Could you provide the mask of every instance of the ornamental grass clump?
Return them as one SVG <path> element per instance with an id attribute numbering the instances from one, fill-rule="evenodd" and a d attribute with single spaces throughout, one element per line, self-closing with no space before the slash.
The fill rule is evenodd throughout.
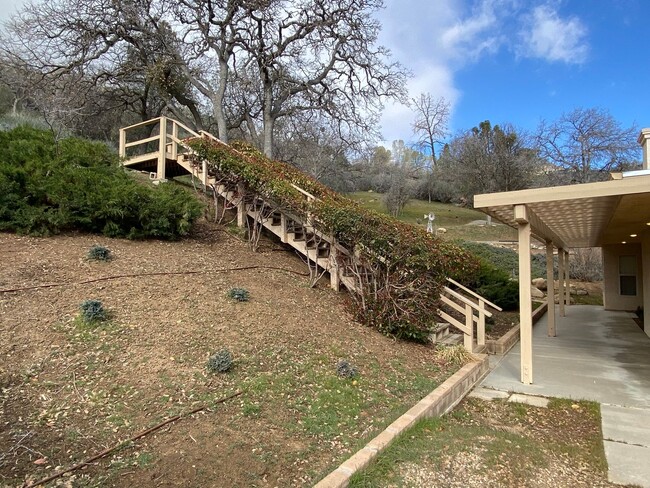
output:
<path id="1" fill-rule="evenodd" d="M 249 301 L 250 297 L 249 291 L 243 288 L 231 288 L 227 294 L 228 298 L 238 302 L 245 302 Z"/>
<path id="2" fill-rule="evenodd" d="M 473 354 L 466 350 L 464 346 L 458 343 L 457 345 L 449 346 L 440 345 L 436 347 L 436 353 L 439 359 L 445 363 L 460 366 L 464 365 L 476 359 Z"/>
<path id="3" fill-rule="evenodd" d="M 338 362 L 336 369 L 337 376 L 350 379 L 354 378 L 358 376 L 358 369 L 353 365 L 346 360 L 342 360 Z"/>
<path id="4" fill-rule="evenodd" d="M 103 306 L 102 302 L 98 300 L 90 299 L 92 300 L 86 300 L 80 304 L 79 309 L 80 307 L 81 318 L 83 322 L 89 324 L 93 324 L 107 320 L 107 315 L 106 311 Z"/>
<path id="5" fill-rule="evenodd" d="M 111 251 L 107 247 L 99 245 L 93 245 L 88 252 L 87 257 L 89 260 L 102 261 L 111 261 L 112 257 Z"/>
<path id="6" fill-rule="evenodd" d="M 229 350 L 224 348 L 210 356 L 207 363 L 207 368 L 209 372 L 214 373 L 223 373 L 227 372 L 231 369 L 233 364 L 233 360 L 232 355 Z"/>

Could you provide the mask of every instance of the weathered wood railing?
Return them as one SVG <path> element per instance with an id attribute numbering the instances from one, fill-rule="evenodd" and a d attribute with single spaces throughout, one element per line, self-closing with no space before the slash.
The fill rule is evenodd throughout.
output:
<path id="1" fill-rule="evenodd" d="M 457 289 L 453 289 L 449 286 L 445 286 L 441 295 L 441 302 L 465 317 L 463 321 L 460 320 L 444 310 L 439 310 L 439 315 L 449 323 L 464 333 L 464 346 L 469 351 L 474 350 L 474 327 L 476 324 L 476 338 L 477 346 L 481 347 L 485 345 L 485 327 L 486 317 L 491 317 L 492 313 L 487 309 L 489 307 L 497 311 L 503 311 L 499 306 L 489 301 L 477 293 L 464 286 L 451 278 L 447 278 L 448 283 L 454 286 Z"/>
<path id="2" fill-rule="evenodd" d="M 200 137 L 198 133 L 176 120 L 163 116 L 119 129 L 119 156 L 130 164 L 136 164 L 144 161 L 157 160 L 155 179 L 160 180 L 165 179 L 165 166 L 166 160 L 177 160 L 180 155 L 190 153 L 189 148 L 182 143 L 182 139 L 188 137 Z M 157 134 L 139 139 L 129 140 L 129 135 L 146 130 L 155 133 L 157 128 Z M 148 145 L 155 142 L 155 150 L 150 151 Z"/>
<path id="3" fill-rule="evenodd" d="M 245 191 L 243 182 L 231 188 L 219 182 L 209 172 L 207 161 L 195 162 L 192 151 L 182 140 L 187 137 L 204 137 L 225 144 L 205 130 L 196 132 L 178 121 L 163 116 L 120 129 L 119 154 L 126 166 L 155 161 L 157 170 L 153 176 L 158 180 L 165 179 L 167 161 L 174 161 L 191 174 L 198 177 L 206 188 L 210 187 L 233 208 L 237 208 L 237 223 L 244 227 L 251 219 L 271 232 L 305 256 L 308 261 L 330 273 L 331 287 L 338 290 L 342 283 L 353 293 L 360 292 L 371 283 L 372 274 L 359 263 L 354 253 L 337 242 L 335 238 L 320 230 L 308 213 L 304 220 L 275 204 L 258 198 L 252 204 L 243 198 Z M 449 284 L 455 287 L 445 286 L 440 300 L 443 304 L 464 317 L 461 321 L 446 311 L 439 309 L 439 316 L 463 332 L 465 349 L 474 351 L 474 324 L 477 328 L 477 346 L 485 345 L 485 318 L 492 316 L 486 306 L 498 310 L 502 309 L 452 279 L 448 279 Z M 319 201 L 317 197 L 297 186 L 291 185 L 305 197 L 307 202 Z M 157 128 L 157 134 L 141 138 L 133 137 L 134 133 L 154 133 Z M 326 245 L 327 255 L 323 255 L 321 244 Z M 148 151 L 148 144 L 153 145 L 156 150 Z M 313 236 L 311 242 L 307 239 L 307 235 Z"/>

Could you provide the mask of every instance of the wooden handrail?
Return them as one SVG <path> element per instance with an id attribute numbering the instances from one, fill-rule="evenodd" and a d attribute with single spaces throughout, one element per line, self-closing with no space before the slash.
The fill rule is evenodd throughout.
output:
<path id="1" fill-rule="evenodd" d="M 216 141 L 222 142 L 221 140 L 216 137 L 212 134 L 206 131 L 202 130 L 200 130 L 199 133 L 200 135 Z"/>
<path id="2" fill-rule="evenodd" d="M 467 293 L 482 301 L 486 304 L 498 311 L 502 311 L 502 308 L 495 304 L 489 301 L 477 293 L 473 291 L 462 285 L 456 281 L 448 277 L 447 280 Z"/>
<path id="3" fill-rule="evenodd" d="M 195 137 L 199 137 L 199 133 L 187 127 L 187 126 L 180 122 L 174 119 L 167 119 L 169 120 L 174 124 L 183 129 L 191 134 Z M 202 133 L 206 131 L 200 131 Z"/>
<path id="4" fill-rule="evenodd" d="M 141 122 L 125 127 L 121 128 L 121 130 L 126 131 L 135 128 L 148 125 L 155 123 L 157 123 L 164 117 L 159 117 L 142 122 Z"/>
<path id="5" fill-rule="evenodd" d="M 458 293 L 446 286 L 442 289 L 446 292 L 467 305 L 480 312 L 483 312 L 487 317 L 491 317 L 492 313 L 486 310 L 470 300 L 462 295 Z"/>
<path id="6" fill-rule="evenodd" d="M 316 201 L 320 201 L 320 199 L 311 194 L 305 190 L 304 190 L 298 186 L 292 183 L 291 182 L 291 186 L 295 189 L 297 190 L 304 195 L 308 197 L 308 199 L 311 199 Z"/>
<path id="7" fill-rule="evenodd" d="M 156 141 L 160 139 L 160 135 L 156 135 L 151 137 L 131 142 L 127 143 L 124 144 L 124 148 L 128 148 L 133 147 L 150 142 Z"/>

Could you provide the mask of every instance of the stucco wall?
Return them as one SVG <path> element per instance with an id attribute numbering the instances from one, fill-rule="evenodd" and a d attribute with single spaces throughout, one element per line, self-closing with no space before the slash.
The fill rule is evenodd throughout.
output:
<path id="1" fill-rule="evenodd" d="M 606 310 L 618 310 L 635 311 L 638 307 L 643 305 L 644 301 L 643 283 L 644 279 L 642 269 L 642 248 L 641 244 L 631 244 L 619 244 L 603 246 L 604 298 L 604 306 Z M 619 288 L 619 256 L 623 255 L 633 255 L 637 257 L 637 292 L 636 296 L 621 296 Z"/>

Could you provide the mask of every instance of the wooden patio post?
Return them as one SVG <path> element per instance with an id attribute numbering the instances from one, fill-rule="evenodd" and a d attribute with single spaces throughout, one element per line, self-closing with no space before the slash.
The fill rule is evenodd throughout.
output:
<path id="1" fill-rule="evenodd" d="M 518 224 L 518 246 L 519 268 L 520 315 L 521 370 L 521 382 L 525 384 L 531 384 L 533 380 L 532 347 L 532 304 L 531 281 L 531 258 L 530 254 L 531 234 L 531 227 L 528 220 L 527 209 L 525 205 L 516 205 L 514 208 L 515 220 Z"/>
<path id="2" fill-rule="evenodd" d="M 569 251 L 565 249 L 565 264 L 564 268 L 565 272 L 565 306 L 569 306 L 571 302 L 570 297 L 570 285 L 569 262 Z"/>
<path id="3" fill-rule="evenodd" d="M 546 260 L 547 282 L 547 332 L 549 337 L 556 337 L 555 312 L 555 291 L 553 263 L 553 256 L 554 246 L 552 241 L 546 241 Z"/>
<path id="4" fill-rule="evenodd" d="M 565 271 L 564 248 L 558 248 L 558 278 L 559 288 L 558 292 L 559 298 L 559 308 L 560 316 L 564 318 L 565 314 Z"/>

